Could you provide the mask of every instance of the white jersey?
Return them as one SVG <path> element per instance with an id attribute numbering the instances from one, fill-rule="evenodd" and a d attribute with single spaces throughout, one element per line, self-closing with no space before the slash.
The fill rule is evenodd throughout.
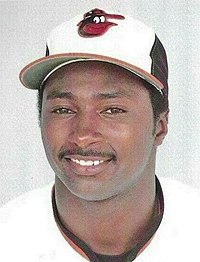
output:
<path id="1" fill-rule="evenodd" d="M 12 262 L 16 261 L 25 262 L 84 262 L 88 260 L 84 258 L 64 239 L 55 222 L 53 214 L 51 199 L 51 193 L 52 185 L 27 193 L 10 202 L 0 209 L 0 261 L 5 262 Z M 193 189 L 180 183 L 167 179 L 160 179 L 164 195 L 165 208 L 163 218 L 161 223 L 151 242 L 144 250 L 134 261 L 139 262 L 179 262 L 200 261 L 200 244 L 199 240 L 200 232 L 200 194 Z"/>

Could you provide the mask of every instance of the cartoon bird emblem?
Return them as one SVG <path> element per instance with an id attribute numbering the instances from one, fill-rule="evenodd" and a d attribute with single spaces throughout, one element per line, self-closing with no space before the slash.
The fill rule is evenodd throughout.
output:
<path id="1" fill-rule="evenodd" d="M 84 14 L 83 19 L 82 21 L 81 21 L 77 24 L 78 28 L 78 32 L 80 36 L 85 37 L 95 37 L 103 35 L 104 33 L 108 31 L 109 28 L 113 26 L 117 26 L 118 24 L 109 21 L 109 19 L 121 19 L 119 20 L 125 19 L 125 17 L 121 15 L 115 14 L 108 14 L 104 11 L 97 8 L 94 9 Z"/>

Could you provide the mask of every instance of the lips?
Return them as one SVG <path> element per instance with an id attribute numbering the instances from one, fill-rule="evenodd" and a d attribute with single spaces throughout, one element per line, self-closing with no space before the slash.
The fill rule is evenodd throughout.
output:
<path id="1" fill-rule="evenodd" d="M 104 162 L 103 160 L 94 160 L 96 161 L 91 160 L 85 161 L 86 160 L 73 159 L 72 157 L 71 161 L 78 164 L 82 166 L 96 166 Z"/>
<path id="2" fill-rule="evenodd" d="M 58 153 L 58 160 L 61 162 L 66 174 L 70 176 L 77 175 L 81 175 L 88 176 L 95 175 L 101 173 L 105 173 L 105 169 L 107 172 L 107 168 L 114 167 L 115 167 L 116 157 L 116 156 L 115 152 L 104 150 L 99 148 L 98 150 L 94 148 L 84 150 L 80 147 L 72 148 L 61 147 Z"/>
<path id="3" fill-rule="evenodd" d="M 90 157 L 85 157 L 77 156 L 73 155 L 75 156 L 65 156 L 64 158 L 63 165 L 65 170 L 68 175 L 72 175 L 75 174 L 81 176 L 95 176 L 99 174 L 104 174 L 105 172 L 113 162 L 114 162 L 112 158 L 108 158 Z"/>

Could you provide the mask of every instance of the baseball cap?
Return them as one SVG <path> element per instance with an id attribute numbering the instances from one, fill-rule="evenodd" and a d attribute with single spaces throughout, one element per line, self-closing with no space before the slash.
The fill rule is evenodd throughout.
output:
<path id="1" fill-rule="evenodd" d="M 96 8 L 63 23 L 52 30 L 48 37 L 46 44 L 46 56 L 36 60 L 24 67 L 20 73 L 20 79 L 23 85 L 30 89 L 39 89 L 48 78 L 53 73 L 62 66 L 79 61 L 86 61 L 90 60 L 106 62 L 117 65 L 128 70 L 148 82 L 167 98 L 168 94 L 168 69 L 166 53 L 164 47 L 155 33 L 150 27 L 139 21 L 127 15 L 120 14 L 113 12 L 109 12 Z"/>

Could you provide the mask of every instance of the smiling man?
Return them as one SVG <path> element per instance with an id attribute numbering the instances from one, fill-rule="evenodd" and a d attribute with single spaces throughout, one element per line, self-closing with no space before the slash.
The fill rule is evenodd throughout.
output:
<path id="1" fill-rule="evenodd" d="M 85 62 L 77 62 L 60 68 L 49 77 L 44 86 L 41 116 L 41 126 L 43 141 L 49 161 L 57 176 L 59 188 L 62 184 L 74 195 L 82 199 L 92 201 L 102 201 L 129 193 L 138 186 L 141 182 L 149 185 L 150 193 L 154 199 L 155 188 L 154 165 L 156 148 L 161 142 L 167 130 L 165 113 L 159 116 L 154 124 L 153 112 L 148 90 L 144 86 L 143 81 L 126 70 L 114 65 L 105 62 L 87 61 Z M 143 189 L 140 184 L 140 190 L 146 191 L 146 184 Z M 86 202 L 86 206 L 91 203 Z"/>
<path id="2" fill-rule="evenodd" d="M 161 184 L 155 174 L 155 167 L 157 146 L 161 145 L 167 133 L 168 107 L 168 88 L 167 81 L 168 75 L 167 60 L 164 48 L 156 35 L 150 28 L 138 21 L 124 15 L 106 12 L 99 9 L 95 9 L 86 13 L 83 18 L 79 16 L 59 26 L 51 32 L 47 42 L 47 56 L 28 65 L 21 72 L 20 79 L 27 88 L 38 90 L 38 106 L 42 138 L 48 160 L 55 174 L 55 181 L 54 185 L 31 192 L 8 204 L 1 212 L 5 222 L 1 223 L 3 254 L 3 261 L 58 261 L 127 262 L 131 261 L 146 262 L 196 261 L 198 254 L 195 240 L 191 249 L 189 239 L 194 239 L 193 229 L 198 230 L 199 212 L 195 212 L 199 199 L 191 189 L 177 183 L 162 179 Z M 13 252 L 7 252 L 11 245 Z"/>

